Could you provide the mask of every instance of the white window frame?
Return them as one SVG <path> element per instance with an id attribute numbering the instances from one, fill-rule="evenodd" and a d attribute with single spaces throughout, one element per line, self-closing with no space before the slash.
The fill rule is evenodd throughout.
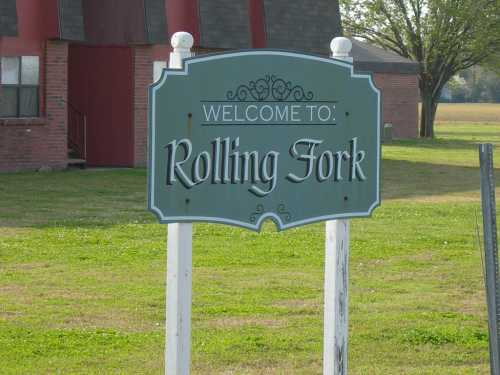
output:
<path id="1" fill-rule="evenodd" d="M 16 89 L 17 103 L 16 114 L 13 116 L 6 116 L 0 113 L 0 118 L 12 117 L 19 118 L 40 117 L 40 111 L 40 56 L 2 56 L 0 59 L 0 90 L 4 88 L 12 88 Z M 30 88 L 36 90 L 37 107 L 35 112 L 31 115 L 21 115 L 21 92 L 23 88 Z M 14 58 L 18 59 L 18 75 L 15 82 L 4 82 L 1 72 L 2 72 L 1 66 L 6 58 Z M 24 84 L 25 78 L 23 68 L 28 63 L 29 59 L 33 60 L 36 70 L 34 74 L 35 80 Z"/>

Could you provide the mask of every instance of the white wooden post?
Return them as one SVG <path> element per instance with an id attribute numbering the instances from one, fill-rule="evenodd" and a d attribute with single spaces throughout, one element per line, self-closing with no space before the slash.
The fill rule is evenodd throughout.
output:
<path id="1" fill-rule="evenodd" d="M 177 223 L 168 225 L 167 256 L 167 275 L 166 279 L 167 287 L 166 314 L 166 342 L 165 365 L 165 375 L 188 375 L 190 371 L 191 329 L 192 278 L 192 223 Z M 182 69 L 182 60 L 192 55 L 190 50 L 193 45 L 193 37 L 187 32 L 177 32 L 172 36 L 171 43 L 173 51 L 170 55 L 169 68 Z"/>
<path id="2" fill-rule="evenodd" d="M 347 375 L 348 343 L 348 289 L 349 225 L 349 220 L 332 220 L 326 222 L 325 231 L 325 272 L 324 295 L 324 338 L 323 361 L 323 375 Z M 349 54 L 353 46 L 349 39 L 343 37 L 333 38 L 331 45 L 332 58 L 353 62 Z"/>

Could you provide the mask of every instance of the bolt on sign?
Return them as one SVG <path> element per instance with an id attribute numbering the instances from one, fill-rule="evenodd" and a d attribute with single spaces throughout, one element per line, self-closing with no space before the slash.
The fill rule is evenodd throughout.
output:
<path id="1" fill-rule="evenodd" d="M 352 64 L 328 58 L 280 51 L 259 50 L 208 55 L 184 60 L 184 69 L 165 69 L 162 77 L 150 90 L 149 163 L 149 207 L 162 223 L 203 221 L 228 224 L 259 230 L 264 220 L 272 219 L 280 230 L 314 222 L 340 218 L 369 216 L 380 200 L 379 184 L 380 174 L 380 93 L 374 86 L 370 75 L 354 73 Z"/>

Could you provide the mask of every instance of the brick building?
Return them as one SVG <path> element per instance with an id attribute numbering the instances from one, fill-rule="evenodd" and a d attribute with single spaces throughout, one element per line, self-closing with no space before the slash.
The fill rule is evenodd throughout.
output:
<path id="1" fill-rule="evenodd" d="M 382 94 L 382 113 L 383 119 L 382 123 L 389 123 L 393 124 L 393 136 L 397 138 L 416 138 L 418 134 L 418 111 L 419 91 L 417 74 L 419 65 L 396 54 L 371 45 L 354 40 L 352 40 L 353 48 L 351 53 L 353 57 L 355 70 L 372 72 L 375 84 L 380 90 Z"/>
<path id="2" fill-rule="evenodd" d="M 168 41 L 174 32 L 182 30 L 193 33 L 196 54 L 229 49 L 266 48 L 289 49 L 312 53 L 327 54 L 331 38 L 342 34 L 338 2 L 330 0 L 306 0 L 293 2 L 284 0 L 1 0 L 0 6 L 0 171 L 33 170 L 45 166 L 57 169 L 66 167 L 70 158 L 84 159 L 90 166 L 142 166 L 146 165 L 147 88 L 165 65 L 170 51 Z M 356 69 L 372 71 L 377 85 L 382 89 L 384 122 L 393 122 L 395 137 L 415 137 L 417 133 L 417 112 L 418 90 L 415 64 L 390 53 L 354 40 L 353 54 Z"/>

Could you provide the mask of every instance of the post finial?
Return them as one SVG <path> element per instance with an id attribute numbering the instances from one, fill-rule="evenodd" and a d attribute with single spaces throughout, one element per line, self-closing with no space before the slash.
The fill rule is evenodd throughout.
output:
<path id="1" fill-rule="evenodd" d="M 171 38 L 171 44 L 175 51 L 176 50 L 187 50 L 191 49 L 194 43 L 194 39 L 192 35 L 187 32 L 181 31 L 173 34 Z"/>
<path id="2" fill-rule="evenodd" d="M 169 67 L 175 69 L 182 69 L 183 64 L 183 60 L 192 56 L 191 49 L 194 43 L 194 39 L 192 35 L 187 32 L 181 31 L 173 34 L 171 38 L 171 45 L 173 48 L 173 52 L 170 53 Z"/>
<path id="3" fill-rule="evenodd" d="M 352 58 L 350 57 L 350 53 L 352 49 L 352 44 L 351 40 L 345 37 L 335 37 L 331 42 L 330 46 L 333 58 L 338 58 L 344 60 L 352 61 Z"/>

